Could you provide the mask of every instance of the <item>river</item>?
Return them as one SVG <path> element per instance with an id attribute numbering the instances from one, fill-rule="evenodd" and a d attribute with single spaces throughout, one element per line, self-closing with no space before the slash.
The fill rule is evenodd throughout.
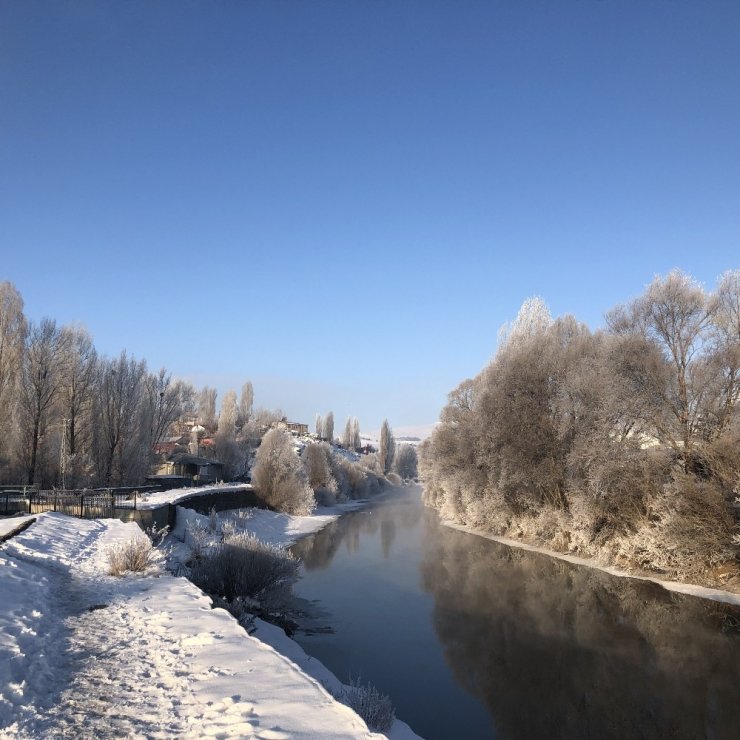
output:
<path id="1" fill-rule="evenodd" d="M 291 550 L 302 559 L 301 576 L 293 591 L 315 604 L 316 615 L 294 636 L 307 653 L 319 659 L 343 681 L 359 676 L 392 697 L 398 716 L 426 739 L 521 738 L 714 738 L 740 738 L 740 608 L 668 592 L 655 584 L 624 578 L 505 545 L 441 525 L 436 512 L 421 505 L 421 488 L 413 485 L 386 496 L 364 509 L 344 516 L 316 534 L 298 542 Z M 330 626 L 331 633 L 315 629 Z"/>

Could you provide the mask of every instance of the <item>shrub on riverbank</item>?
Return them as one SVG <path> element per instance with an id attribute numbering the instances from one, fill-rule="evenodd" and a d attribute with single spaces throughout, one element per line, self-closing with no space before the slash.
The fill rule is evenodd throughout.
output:
<path id="1" fill-rule="evenodd" d="M 154 550 L 151 540 L 142 533 L 126 542 L 110 546 L 107 553 L 109 567 L 108 571 L 110 575 L 120 576 L 128 572 L 136 573 L 145 571 L 152 563 L 152 558 Z"/>
<path id="2" fill-rule="evenodd" d="M 292 581 L 298 570 L 298 562 L 288 551 L 264 542 L 253 536 L 246 533 L 237 533 L 225 536 L 222 541 L 212 544 L 191 566 L 190 577 L 192 581 L 206 592 L 223 597 L 228 601 L 241 597 L 260 599 L 268 592 Z"/>
<path id="3" fill-rule="evenodd" d="M 267 504 L 275 509 L 291 514 L 302 515 L 310 514 L 315 507 L 316 503 L 303 466 L 294 449 L 292 439 L 289 434 L 279 429 L 271 429 L 264 437 L 257 451 L 252 476 L 253 482 L 261 497 Z"/>
<path id="4" fill-rule="evenodd" d="M 391 728 L 395 720 L 395 711 L 390 697 L 381 693 L 375 686 L 370 683 L 363 685 L 359 679 L 351 679 L 350 684 L 337 698 L 355 711 L 366 723 L 371 730 L 387 733 Z"/>

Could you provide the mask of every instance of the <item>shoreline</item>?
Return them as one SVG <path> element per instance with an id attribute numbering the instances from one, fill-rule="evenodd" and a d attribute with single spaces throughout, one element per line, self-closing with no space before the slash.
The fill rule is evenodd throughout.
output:
<path id="1" fill-rule="evenodd" d="M 299 541 L 316 534 L 346 514 L 362 510 L 390 495 L 398 487 L 394 487 L 370 498 L 351 500 L 328 507 L 319 507 L 310 515 L 300 517 L 254 508 L 254 515 L 249 519 L 255 526 L 245 528 L 259 538 L 286 550 Z M 350 687 L 342 681 L 318 659 L 308 654 L 299 643 L 279 626 L 255 616 L 254 623 L 255 629 L 245 634 L 269 646 L 285 658 L 293 662 L 301 671 L 324 687 L 333 696 Z M 386 733 L 370 730 L 391 740 L 423 740 L 406 722 L 396 716 L 392 729 Z M 184 530 L 185 523 L 195 517 L 208 517 L 178 506 L 178 516 L 183 526 L 176 526 L 169 535 L 179 539 L 174 530 Z M 269 529 L 272 522 L 284 522 L 296 519 L 299 526 L 291 532 L 287 529 L 279 533 Z M 203 592 L 206 597 L 212 601 L 211 597 Z M 226 514 L 229 510 L 217 514 Z"/>
<path id="2" fill-rule="evenodd" d="M 521 541 L 495 535 L 467 525 L 461 525 L 447 520 L 443 520 L 440 516 L 440 523 L 456 530 L 495 541 L 506 546 L 522 549 L 562 560 L 572 564 L 599 570 L 615 577 L 627 578 L 655 583 L 668 591 L 728 604 L 740 607 L 740 593 L 733 592 L 715 588 L 662 579 L 654 576 L 638 575 L 613 566 L 603 565 L 592 559 L 558 552 L 542 546 L 532 545 Z"/>

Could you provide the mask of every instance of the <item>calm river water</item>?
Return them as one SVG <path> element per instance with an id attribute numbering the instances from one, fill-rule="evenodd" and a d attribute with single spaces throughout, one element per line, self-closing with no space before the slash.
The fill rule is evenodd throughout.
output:
<path id="1" fill-rule="evenodd" d="M 300 597 L 314 601 L 321 614 L 312 624 L 332 626 L 333 633 L 297 633 L 298 642 L 343 680 L 359 676 L 392 697 L 398 716 L 428 740 L 466 738 L 619 738 L 740 738 L 740 609 L 670 593 L 652 584 L 617 577 L 504 545 L 440 525 L 437 514 L 420 503 L 421 488 L 411 486 L 344 517 L 318 533 L 297 543 L 292 550 L 303 560 L 302 578 L 294 589 Z"/>

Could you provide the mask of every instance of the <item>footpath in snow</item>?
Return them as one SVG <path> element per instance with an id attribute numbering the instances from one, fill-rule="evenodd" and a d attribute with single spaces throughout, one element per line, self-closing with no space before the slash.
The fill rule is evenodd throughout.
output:
<path id="1" fill-rule="evenodd" d="M 107 575 L 107 548 L 140 533 L 136 524 L 111 520 L 79 520 L 51 513 L 37 516 L 35 523 L 0 547 L 0 738 L 65 738 L 134 737 L 160 738 L 249 737 L 276 740 L 283 738 L 378 738 L 352 710 L 335 700 L 320 683 L 298 667 L 297 662 L 311 662 L 296 644 L 267 624 L 257 631 L 292 654 L 296 663 L 258 639 L 248 635 L 224 609 L 211 609 L 211 600 L 186 579 L 173 577 L 156 565 L 146 573 L 118 578 Z M 291 527 L 276 523 L 275 539 Z"/>

